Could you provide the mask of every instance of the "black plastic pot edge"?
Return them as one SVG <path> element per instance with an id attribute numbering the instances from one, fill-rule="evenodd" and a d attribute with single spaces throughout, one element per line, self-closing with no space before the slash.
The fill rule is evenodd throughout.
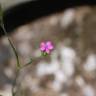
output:
<path id="1" fill-rule="evenodd" d="M 13 30 L 21 25 L 23 25 L 31 21 L 33 21 L 41 17 L 50 15 L 51 14 L 59 12 L 67 8 L 71 8 L 74 7 L 87 5 L 92 6 L 96 5 L 96 1 L 94 0 L 43 0 L 45 1 L 41 0 L 34 0 L 36 1 L 32 1 L 20 4 L 10 8 L 6 10 L 5 9 L 4 15 L 4 19 L 5 27 L 8 33 L 9 31 L 9 34 Z M 4 35 L 3 32 L 0 32 L 0 36 Z"/>

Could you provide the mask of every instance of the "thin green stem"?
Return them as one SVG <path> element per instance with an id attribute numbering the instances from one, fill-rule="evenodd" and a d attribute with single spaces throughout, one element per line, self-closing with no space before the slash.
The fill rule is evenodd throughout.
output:
<path id="1" fill-rule="evenodd" d="M 13 86 L 12 87 L 12 96 L 15 96 L 16 94 L 16 92 L 14 92 L 14 89 L 16 85 L 19 74 L 20 70 L 18 69 L 16 73 L 16 75 Z"/>
<path id="2" fill-rule="evenodd" d="M 1 6 L 0 7 L 0 13 L 1 11 L 0 16 L 0 25 L 2 28 L 4 32 L 4 33 L 6 36 L 12 49 L 14 53 L 16 58 L 16 63 L 17 61 L 16 65 L 17 69 L 16 67 L 16 75 L 13 86 L 12 87 L 12 96 L 15 96 L 17 91 L 14 91 L 15 85 L 16 87 L 17 80 L 19 75 L 20 69 L 22 69 L 32 63 L 32 59 L 29 61 L 31 62 L 29 62 L 22 67 L 21 66 L 18 54 L 16 48 L 15 48 L 13 43 L 9 37 L 7 32 L 4 26 L 3 19 L 3 12 Z"/>
<path id="3" fill-rule="evenodd" d="M 29 62 L 22 66 L 21 69 L 25 68 L 26 67 L 32 63 L 33 59 L 31 58 Z"/>
<path id="4" fill-rule="evenodd" d="M 1 24 L 3 25 L 1 25 L 6 36 L 7 36 L 9 43 L 12 48 L 16 58 L 17 64 L 16 62 L 17 70 L 16 75 L 13 86 L 12 87 L 12 96 L 15 96 L 16 92 L 15 94 L 14 89 L 15 88 L 17 79 L 19 75 L 19 70 L 21 67 L 18 54 L 15 47 L 14 46 L 8 35 L 6 31 L 3 23 Z"/>
<path id="5" fill-rule="evenodd" d="M 14 46 L 8 35 L 6 30 L 4 26 L 3 19 L 3 15 L 1 18 L 1 26 L 4 32 L 4 33 L 6 36 L 8 40 L 11 47 L 12 48 L 16 58 L 17 64 L 16 62 L 17 69 L 16 67 L 17 70 L 15 71 L 17 71 L 14 83 L 12 87 L 12 96 L 15 96 L 14 89 L 14 88 L 16 84 L 17 79 L 19 74 L 19 70 L 21 66 L 20 63 L 19 57 L 15 47 Z"/>
<path id="6" fill-rule="evenodd" d="M 3 23 L 2 22 L 2 27 L 5 34 L 6 35 L 11 46 L 15 55 L 17 63 L 16 62 L 17 68 L 18 68 L 22 67 L 20 66 L 20 62 L 18 54 L 15 47 L 14 46 L 14 45 L 10 39 L 6 31 Z"/>

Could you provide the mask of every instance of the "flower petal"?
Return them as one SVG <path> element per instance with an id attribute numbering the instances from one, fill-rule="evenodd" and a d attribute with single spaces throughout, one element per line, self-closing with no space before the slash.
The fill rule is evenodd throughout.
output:
<path id="1" fill-rule="evenodd" d="M 45 47 L 40 47 L 40 50 L 43 51 L 45 50 Z"/>
<path id="2" fill-rule="evenodd" d="M 48 46 L 48 49 L 52 50 L 54 48 L 53 45 L 49 45 L 51 46 Z"/>
<path id="3" fill-rule="evenodd" d="M 54 48 L 51 41 L 47 41 L 49 42 L 46 42 L 47 48 L 51 50 Z"/>
<path id="4" fill-rule="evenodd" d="M 45 51 L 45 52 L 49 54 L 50 52 L 50 51 L 47 47 Z"/>
<path id="5" fill-rule="evenodd" d="M 47 45 L 43 42 L 41 42 L 40 46 L 40 50 L 43 51 L 45 50 L 46 46 Z"/>
<path id="6" fill-rule="evenodd" d="M 52 42 L 51 41 L 47 41 L 46 44 L 46 46 L 48 46 L 52 45 Z"/>
<path id="7" fill-rule="evenodd" d="M 40 47 L 43 47 L 41 46 L 45 47 L 46 46 L 45 42 L 41 42 Z"/>

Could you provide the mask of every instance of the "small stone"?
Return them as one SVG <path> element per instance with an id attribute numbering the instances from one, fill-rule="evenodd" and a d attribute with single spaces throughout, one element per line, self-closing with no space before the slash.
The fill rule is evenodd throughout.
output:
<path id="1" fill-rule="evenodd" d="M 84 96 L 95 96 L 95 92 L 93 88 L 91 87 L 93 86 L 87 85 L 83 88 L 83 92 Z"/>
<path id="2" fill-rule="evenodd" d="M 66 28 L 72 23 L 75 18 L 75 9 L 69 8 L 71 9 L 67 9 L 65 12 L 64 10 L 64 14 L 61 20 L 61 26 L 65 28 Z"/>

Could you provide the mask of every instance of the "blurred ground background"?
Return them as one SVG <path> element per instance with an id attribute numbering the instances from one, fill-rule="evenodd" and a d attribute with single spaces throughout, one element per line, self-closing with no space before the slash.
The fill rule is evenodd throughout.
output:
<path id="1" fill-rule="evenodd" d="M 10 37 L 14 43 L 15 47 L 16 47 L 20 57 L 21 63 L 23 66 L 32 56 L 33 60 L 33 63 L 27 67 L 22 70 L 19 76 L 17 84 L 17 89 L 18 91 L 16 96 L 96 96 L 96 8 L 95 6 L 89 7 L 91 6 L 84 6 L 80 7 L 72 8 L 66 9 L 66 10 L 59 13 L 52 14 L 52 15 L 41 18 L 33 22 L 28 23 L 30 24 L 23 25 L 14 30 L 10 36 Z M 0 40 L 0 94 L 4 96 L 11 96 L 11 91 L 12 85 L 14 81 L 16 68 L 16 62 L 15 57 L 11 48 L 7 40 L 6 36 L 3 36 Z M 49 56 L 45 57 L 41 56 L 41 54 L 39 48 L 40 42 L 45 41 L 46 41 L 49 40 L 53 42 L 55 48 L 54 50 Z"/>

